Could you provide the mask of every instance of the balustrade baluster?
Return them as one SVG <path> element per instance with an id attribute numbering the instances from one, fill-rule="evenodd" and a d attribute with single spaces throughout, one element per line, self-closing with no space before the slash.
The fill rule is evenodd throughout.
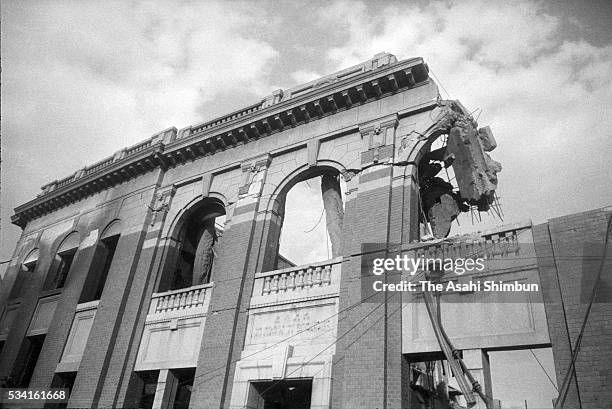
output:
<path id="1" fill-rule="evenodd" d="M 271 290 L 271 278 L 270 276 L 266 276 L 264 280 L 263 289 L 263 295 L 269 294 Z"/>
<path id="2" fill-rule="evenodd" d="M 289 273 L 287 288 L 291 290 L 294 290 L 295 288 L 295 271 L 294 273 L 293 271 Z"/>
<path id="3" fill-rule="evenodd" d="M 331 272 L 332 266 L 330 265 L 326 265 L 323 271 L 323 275 L 322 280 L 324 284 L 330 284 L 331 282 Z"/>
<path id="4" fill-rule="evenodd" d="M 280 276 L 279 285 L 279 291 L 286 291 L 287 287 L 286 283 L 287 279 L 287 277 L 286 273 L 284 273 Z"/>
<path id="5" fill-rule="evenodd" d="M 321 267 L 316 267 L 314 271 L 314 278 L 313 283 L 319 285 L 321 285 L 322 282 L 321 277 Z"/>
<path id="6" fill-rule="evenodd" d="M 304 284 L 304 270 L 300 269 L 297 273 L 296 288 L 300 289 L 303 288 Z"/>
<path id="7" fill-rule="evenodd" d="M 160 306 L 159 311 L 162 312 L 166 310 L 167 308 L 168 301 L 168 297 L 166 296 L 159 298 L 159 304 Z"/>

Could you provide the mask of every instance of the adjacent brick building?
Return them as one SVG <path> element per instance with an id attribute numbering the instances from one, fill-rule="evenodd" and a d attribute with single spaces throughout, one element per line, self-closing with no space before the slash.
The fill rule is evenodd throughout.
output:
<path id="1" fill-rule="evenodd" d="M 490 313 L 493 321 L 515 314 L 530 325 L 475 327 L 467 334 L 449 325 L 449 330 L 468 365 L 490 395 L 487 350 L 553 346 L 559 382 L 564 378 L 571 349 L 585 311 L 578 298 L 581 270 L 563 257 L 583 249 L 574 239 L 579 234 L 602 245 L 609 209 L 549 221 L 546 225 L 517 224 L 470 236 L 468 241 L 420 243 L 424 218 L 421 209 L 418 166 L 433 156 L 430 145 L 459 120 L 477 130 L 475 122 L 457 101 L 442 101 L 422 59 L 398 60 L 385 52 L 368 61 L 292 89 L 279 90 L 255 104 L 212 121 L 182 129 L 170 128 L 45 187 L 38 197 L 14 210 L 13 222 L 24 229 L 4 279 L 0 302 L 0 375 L 8 385 L 37 388 L 68 387 L 72 391 L 67 407 L 244 408 L 292 407 L 307 408 L 416 408 L 414 362 L 443 359 L 418 303 L 377 298 L 374 303 L 364 300 L 360 281 L 364 245 L 374 243 L 381 254 L 427 251 L 477 251 L 489 257 L 486 274 L 542 283 L 544 299 L 530 299 Z M 323 175 L 345 183 L 340 251 L 330 260 L 295 266 L 278 254 L 286 194 L 298 182 Z M 593 307 L 569 390 L 566 407 L 597 408 L 610 396 L 597 389 L 610 384 L 610 370 L 602 356 L 610 359 L 610 304 L 598 303 Z M 202 267 L 202 236 L 214 221 L 214 262 L 210 271 Z M 517 237 L 533 233 L 537 257 L 510 257 L 524 251 Z M 491 165 L 487 152 L 495 148 L 489 131 L 481 127 L 474 136 L 485 146 L 480 155 Z M 470 306 L 445 320 L 470 322 Z M 483 178 L 495 182 L 495 163 Z"/>

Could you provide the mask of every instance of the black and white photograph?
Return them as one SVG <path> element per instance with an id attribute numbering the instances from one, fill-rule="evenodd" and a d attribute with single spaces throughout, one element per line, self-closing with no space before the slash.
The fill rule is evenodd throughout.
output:
<path id="1" fill-rule="evenodd" d="M 612 409 L 612 4 L 604 0 L 292 0 L 1 0 L 0 11 L 0 408 L 91 409 Z"/>

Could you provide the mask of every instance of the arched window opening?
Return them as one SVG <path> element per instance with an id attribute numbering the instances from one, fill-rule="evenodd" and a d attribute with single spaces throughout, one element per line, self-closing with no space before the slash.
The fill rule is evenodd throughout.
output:
<path id="1" fill-rule="evenodd" d="M 14 284 L 9 297 L 11 299 L 18 298 L 22 297 L 26 287 L 26 283 L 30 278 L 36 267 L 38 261 L 39 255 L 39 249 L 34 249 L 28 253 L 22 262 Z"/>
<path id="2" fill-rule="evenodd" d="M 101 236 L 96 248 L 93 260 L 80 297 L 79 303 L 95 301 L 101 298 L 107 278 L 109 274 L 119 240 L 121 229 L 120 223 L 116 221 L 107 227 Z"/>
<path id="3" fill-rule="evenodd" d="M 173 260 L 170 264 L 170 268 L 166 268 L 160 282 L 158 291 L 164 291 L 185 288 L 211 282 L 213 278 L 213 267 L 217 244 L 222 236 L 225 223 L 225 207 L 220 200 L 212 198 L 206 198 L 188 210 L 179 224 L 176 238 L 178 242 Z"/>
<path id="4" fill-rule="evenodd" d="M 344 216 L 344 201 L 346 185 L 338 171 L 325 168 L 304 175 L 302 180 L 295 184 L 284 194 L 279 199 L 284 203 L 283 220 L 280 234 L 277 258 L 275 269 L 283 268 L 327 260 L 341 255 L 342 233 L 342 228 Z"/>
<path id="5" fill-rule="evenodd" d="M 60 245 L 56 253 L 51 266 L 50 273 L 47 277 L 44 287 L 45 290 L 49 290 L 63 288 L 67 279 L 73 260 L 79 244 L 78 232 L 74 232 L 69 234 Z"/>

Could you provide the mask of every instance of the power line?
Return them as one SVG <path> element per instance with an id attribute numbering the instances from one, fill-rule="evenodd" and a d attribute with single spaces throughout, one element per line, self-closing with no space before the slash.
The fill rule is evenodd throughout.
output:
<path id="1" fill-rule="evenodd" d="M 444 91 L 450 99 L 450 95 L 441 82 L 437 77 L 433 71 L 433 70 L 430 69 L 429 71 L 432 75 L 436 81 Z"/>
<path id="2" fill-rule="evenodd" d="M 275 347 L 302 333 L 303 333 L 321 324 L 318 322 L 310 326 L 287 337 L 249 355 L 231 361 L 230 364 L 234 364 L 240 361 L 240 360 L 248 358 Z M 352 309 L 366 302 L 380 293 L 375 292 L 371 295 L 326 318 L 328 320 Z M 227 367 L 225 364 L 224 365 L 204 373 L 196 376 L 197 378 L 211 374 Z M 199 381 L 197 385 L 200 385 L 209 381 L 220 375 L 221 374 Z M 422 271 L 412 276 L 410 282 L 414 280 L 423 273 Z"/>
<path id="3" fill-rule="evenodd" d="M 309 233 L 313 231 L 320 223 L 322 219 L 324 212 L 325 214 L 325 209 L 323 208 L 320 215 L 318 220 L 314 226 L 310 229 L 306 231 L 303 232 L 305 233 Z"/>
<path id="4" fill-rule="evenodd" d="M 532 349 L 529 349 L 531 353 L 543 371 L 553 387 L 558 391 L 558 389 L 556 385 L 553 381 L 551 377 L 536 355 Z"/>
<path id="5" fill-rule="evenodd" d="M 262 352 L 268 350 L 277 346 L 321 324 L 321 322 L 317 322 L 312 325 L 287 337 L 268 346 L 249 355 L 242 357 L 231 362 L 231 364 L 237 363 L 239 361 L 261 353 Z M 373 293 L 373 294 L 364 299 L 359 301 L 336 313 L 326 318 L 326 320 L 333 318 L 358 306 L 364 303 L 375 296 L 380 294 L 378 293 Z M 195 377 L 197 378 L 211 374 L 227 367 L 228 366 L 224 364 L 224 365 L 199 375 Z M 211 379 L 215 378 L 217 376 L 213 376 L 212 378 L 201 381 L 198 385 L 206 382 Z"/>
<path id="6" fill-rule="evenodd" d="M 327 346 L 321 350 L 307 361 L 302 363 L 285 377 L 289 377 L 299 370 L 303 369 L 304 366 L 312 361 L 319 356 L 324 352 L 333 346 L 340 340 L 351 332 L 360 324 L 381 307 L 386 304 L 388 301 L 388 299 L 386 303 L 381 303 L 373 309 L 361 319 L 342 335 L 338 337 Z M 367 328 L 360 336 L 356 338 L 354 342 L 362 337 L 375 325 L 379 323 L 379 321 L 375 321 L 374 323 Z M 277 385 L 284 380 L 281 379 L 277 381 L 260 393 L 260 396 Z M 398 294 L 395 292 L 390 298 Z"/>
<path id="7" fill-rule="evenodd" d="M 599 287 L 598 283 L 602 273 L 605 262 L 612 223 L 612 214 L 608 219 L 604 241 L 603 256 L 600 263 L 598 272 L 594 281 L 593 288 L 590 297 L 588 306 L 572 353 L 570 363 L 564 378 L 558 398 L 553 409 L 561 409 L 564 407 L 567 394 L 569 390 L 569 380 L 572 374 L 575 373 L 575 365 L 583 336 L 597 291 Z"/>

